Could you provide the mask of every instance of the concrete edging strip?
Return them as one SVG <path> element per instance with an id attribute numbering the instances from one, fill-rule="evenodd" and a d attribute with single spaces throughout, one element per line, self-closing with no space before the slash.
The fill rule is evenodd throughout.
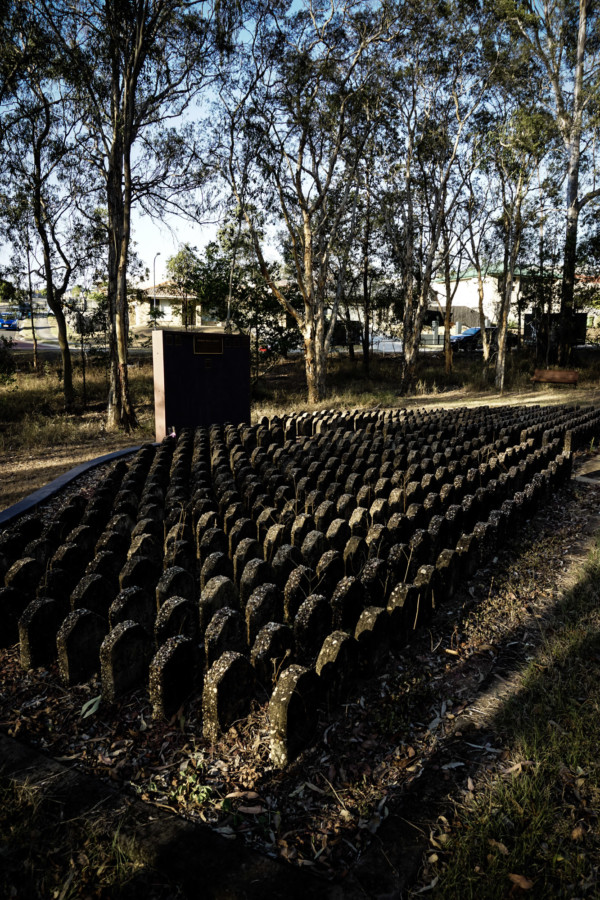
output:
<path id="1" fill-rule="evenodd" d="M 112 461 L 124 456 L 137 452 L 144 445 L 134 447 L 116 451 L 87 461 L 61 475 L 46 485 L 22 500 L 0 512 L 0 527 L 4 527 L 20 516 L 32 510 L 49 499 L 81 475 L 95 467 Z"/>

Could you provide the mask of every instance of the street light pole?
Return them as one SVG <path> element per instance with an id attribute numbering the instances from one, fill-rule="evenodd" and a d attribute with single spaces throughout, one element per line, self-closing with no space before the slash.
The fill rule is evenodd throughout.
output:
<path id="1" fill-rule="evenodd" d="M 159 250 L 154 256 L 153 265 L 153 310 L 155 313 L 156 307 L 156 272 L 155 274 L 156 259 L 158 255 L 162 255 Z M 154 318 L 154 325 L 156 325 L 156 318 Z"/>

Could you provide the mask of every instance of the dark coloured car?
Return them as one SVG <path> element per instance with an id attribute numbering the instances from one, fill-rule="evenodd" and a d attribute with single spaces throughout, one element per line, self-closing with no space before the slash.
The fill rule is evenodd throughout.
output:
<path id="1" fill-rule="evenodd" d="M 480 327 L 472 327 L 457 335 L 450 335 L 450 341 L 453 352 L 468 352 L 481 353 L 483 350 L 483 345 Z M 497 339 L 498 331 L 497 327 L 486 327 L 486 334 L 490 343 L 492 352 L 497 352 Z M 506 337 L 507 343 L 506 345 L 508 350 L 512 349 L 518 346 L 518 336 L 508 331 Z"/>
<path id="2" fill-rule="evenodd" d="M 450 336 L 451 347 L 454 352 L 463 352 L 474 351 L 482 347 L 481 330 L 479 327 L 471 327 L 458 334 Z"/>

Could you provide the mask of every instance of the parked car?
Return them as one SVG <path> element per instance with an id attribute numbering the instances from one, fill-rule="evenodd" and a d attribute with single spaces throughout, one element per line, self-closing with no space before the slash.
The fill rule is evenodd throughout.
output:
<path id="1" fill-rule="evenodd" d="M 480 327 L 472 327 L 458 334 L 449 336 L 453 352 L 471 352 L 475 353 L 482 352 L 483 348 L 483 344 Z M 497 350 L 497 335 L 498 331 L 497 327 L 490 326 L 486 328 L 486 334 L 491 345 L 493 351 Z M 507 349 L 512 349 L 518 346 L 518 337 L 511 332 L 507 332 Z"/>
<path id="2" fill-rule="evenodd" d="M 11 315 L 7 316 L 0 316 L 0 328 L 6 330 L 17 331 L 19 326 L 17 318 Z"/>

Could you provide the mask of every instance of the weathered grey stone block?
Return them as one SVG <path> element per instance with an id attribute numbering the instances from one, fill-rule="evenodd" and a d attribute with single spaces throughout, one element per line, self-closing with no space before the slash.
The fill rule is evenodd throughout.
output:
<path id="1" fill-rule="evenodd" d="M 100 650 L 102 693 L 103 699 L 111 703 L 127 692 L 143 684 L 147 678 L 149 661 L 151 654 L 151 644 L 147 634 L 141 625 L 130 620 L 120 623 L 112 629 L 102 643 Z"/>
<path id="2" fill-rule="evenodd" d="M 281 591 L 273 583 L 265 583 L 256 588 L 251 594 L 245 609 L 246 630 L 248 646 L 252 646 L 258 633 L 264 625 L 270 622 L 280 622 L 283 615 L 283 605 Z"/>
<path id="3" fill-rule="evenodd" d="M 233 580 L 233 565 L 229 557 L 223 553 L 218 552 L 210 555 L 205 561 L 202 567 L 200 575 L 200 586 L 201 591 L 211 579 L 217 576 L 224 576 Z"/>
<path id="4" fill-rule="evenodd" d="M 317 721 L 317 707 L 316 696 L 318 688 L 318 680 L 314 671 L 298 665 L 292 665 L 281 674 L 269 704 L 270 740 L 270 757 L 274 765 L 279 768 L 284 768 L 297 757 L 299 753 L 309 745 L 315 733 Z"/>
<path id="5" fill-rule="evenodd" d="M 302 544 L 301 550 L 305 565 L 315 570 L 319 560 L 327 548 L 324 535 L 321 531 L 313 530 L 307 534 Z"/>
<path id="6" fill-rule="evenodd" d="M 336 551 L 332 550 L 324 553 L 321 557 L 316 567 L 316 578 L 314 588 L 315 592 L 322 594 L 328 598 L 332 595 L 339 581 L 344 577 L 345 571 L 344 562 L 341 554 Z"/>
<path id="7" fill-rule="evenodd" d="M 251 651 L 251 663 L 255 672 L 256 678 L 269 696 L 280 672 L 292 663 L 292 648 L 293 642 L 291 629 L 286 625 L 279 623 L 269 622 L 260 629 Z"/>
<path id="8" fill-rule="evenodd" d="M 161 569 L 160 560 L 137 556 L 126 562 L 119 574 L 119 586 L 121 591 L 129 587 L 138 586 L 150 592 L 154 592 L 158 581 L 161 575 Z"/>
<path id="9" fill-rule="evenodd" d="M 247 652 L 247 646 L 244 631 L 244 622 L 239 612 L 225 606 L 215 612 L 205 632 L 204 641 L 206 666 L 210 667 L 225 651 Z"/>
<path id="10" fill-rule="evenodd" d="M 107 578 L 98 574 L 91 574 L 83 577 L 72 592 L 70 600 L 70 606 L 72 610 L 80 608 L 87 609 L 99 615 L 106 621 L 108 617 L 108 612 L 115 595 L 115 585 Z"/>
<path id="11" fill-rule="evenodd" d="M 312 594 L 303 601 L 293 621 L 294 648 L 294 657 L 303 665 L 310 666 L 314 664 L 324 641 L 331 630 L 331 607 L 325 596 L 321 594 Z"/>
<path id="12" fill-rule="evenodd" d="M 368 546 L 364 538 L 354 534 L 348 541 L 344 549 L 343 555 L 345 572 L 347 576 L 359 576 L 368 558 Z"/>
<path id="13" fill-rule="evenodd" d="M 20 618 L 18 625 L 20 649 L 20 659 L 22 667 L 26 669 L 35 668 L 39 666 L 46 666 L 55 660 L 57 655 L 56 640 L 56 635 L 64 616 L 65 608 L 55 600 L 48 598 L 37 598 L 29 603 Z"/>
<path id="14" fill-rule="evenodd" d="M 330 705 L 336 705 L 347 696 L 358 675 L 358 645 L 354 637 L 343 631 L 333 631 L 326 638 L 319 653 L 315 667 L 315 671 L 320 677 L 320 682 L 326 694 Z"/>
<path id="15" fill-rule="evenodd" d="M 388 611 L 380 607 L 372 606 L 363 610 L 359 618 L 354 634 L 358 647 L 358 658 L 360 670 L 363 675 L 371 675 L 376 673 L 383 667 L 388 656 L 390 645 L 390 624 Z"/>
<path id="16" fill-rule="evenodd" d="M 330 603 L 332 611 L 332 624 L 333 628 L 353 634 L 357 622 L 365 606 L 365 593 L 364 588 L 360 581 L 351 575 L 340 580 L 333 593 Z"/>
<path id="17" fill-rule="evenodd" d="M 58 631 L 56 640 L 58 655 L 58 663 L 61 680 L 69 686 L 87 681 L 100 669 L 100 647 L 108 631 L 106 619 L 87 609 L 75 608 L 63 621 Z"/>
<path id="18" fill-rule="evenodd" d="M 43 573 L 43 567 L 37 560 L 32 557 L 26 557 L 15 562 L 8 570 L 4 579 L 4 585 L 18 591 L 31 599 L 35 596 L 36 590 Z"/>
<path id="19" fill-rule="evenodd" d="M 199 623 L 200 633 L 204 634 L 215 613 L 220 609 L 227 607 L 233 609 L 239 609 L 239 598 L 237 588 L 231 579 L 225 576 L 215 576 L 208 581 L 201 593 L 199 601 Z"/>
<path id="20" fill-rule="evenodd" d="M 203 733 L 205 738 L 214 743 L 218 740 L 219 736 L 238 720 L 243 718 L 248 714 L 254 691 L 254 674 L 248 659 L 240 654 L 232 651 L 225 651 L 210 668 L 205 678 L 202 703 L 203 713 Z"/>
<path id="21" fill-rule="evenodd" d="M 154 635 L 157 646 L 161 645 L 170 638 L 179 635 L 195 639 L 198 633 L 198 610 L 196 605 L 193 601 L 183 597 L 171 596 L 162 605 L 157 615 L 154 628 Z"/>
<path id="22" fill-rule="evenodd" d="M 315 575 L 314 571 L 306 566 L 299 566 L 292 571 L 289 577 L 284 590 L 284 618 L 285 622 L 291 625 L 296 615 L 301 604 L 311 592 L 311 588 Z"/>
<path id="23" fill-rule="evenodd" d="M 108 612 L 109 625 L 111 629 L 120 623 L 129 619 L 141 625 L 148 634 L 152 634 L 156 612 L 156 604 L 153 596 L 138 586 L 134 586 L 121 591 L 113 601 Z"/>
<path id="24" fill-rule="evenodd" d="M 149 693 L 155 719 L 170 718 L 183 706 L 186 701 L 199 687 L 199 679 L 201 675 L 200 652 L 194 641 L 182 634 L 168 638 L 162 645 L 150 663 L 149 674 Z"/>
<path id="25" fill-rule="evenodd" d="M 174 596 L 187 599 L 192 602 L 196 600 L 194 580 L 191 574 L 183 568 L 178 566 L 174 566 L 163 572 L 157 583 L 155 592 L 157 609 L 160 609 L 165 602 L 170 598 Z"/>

